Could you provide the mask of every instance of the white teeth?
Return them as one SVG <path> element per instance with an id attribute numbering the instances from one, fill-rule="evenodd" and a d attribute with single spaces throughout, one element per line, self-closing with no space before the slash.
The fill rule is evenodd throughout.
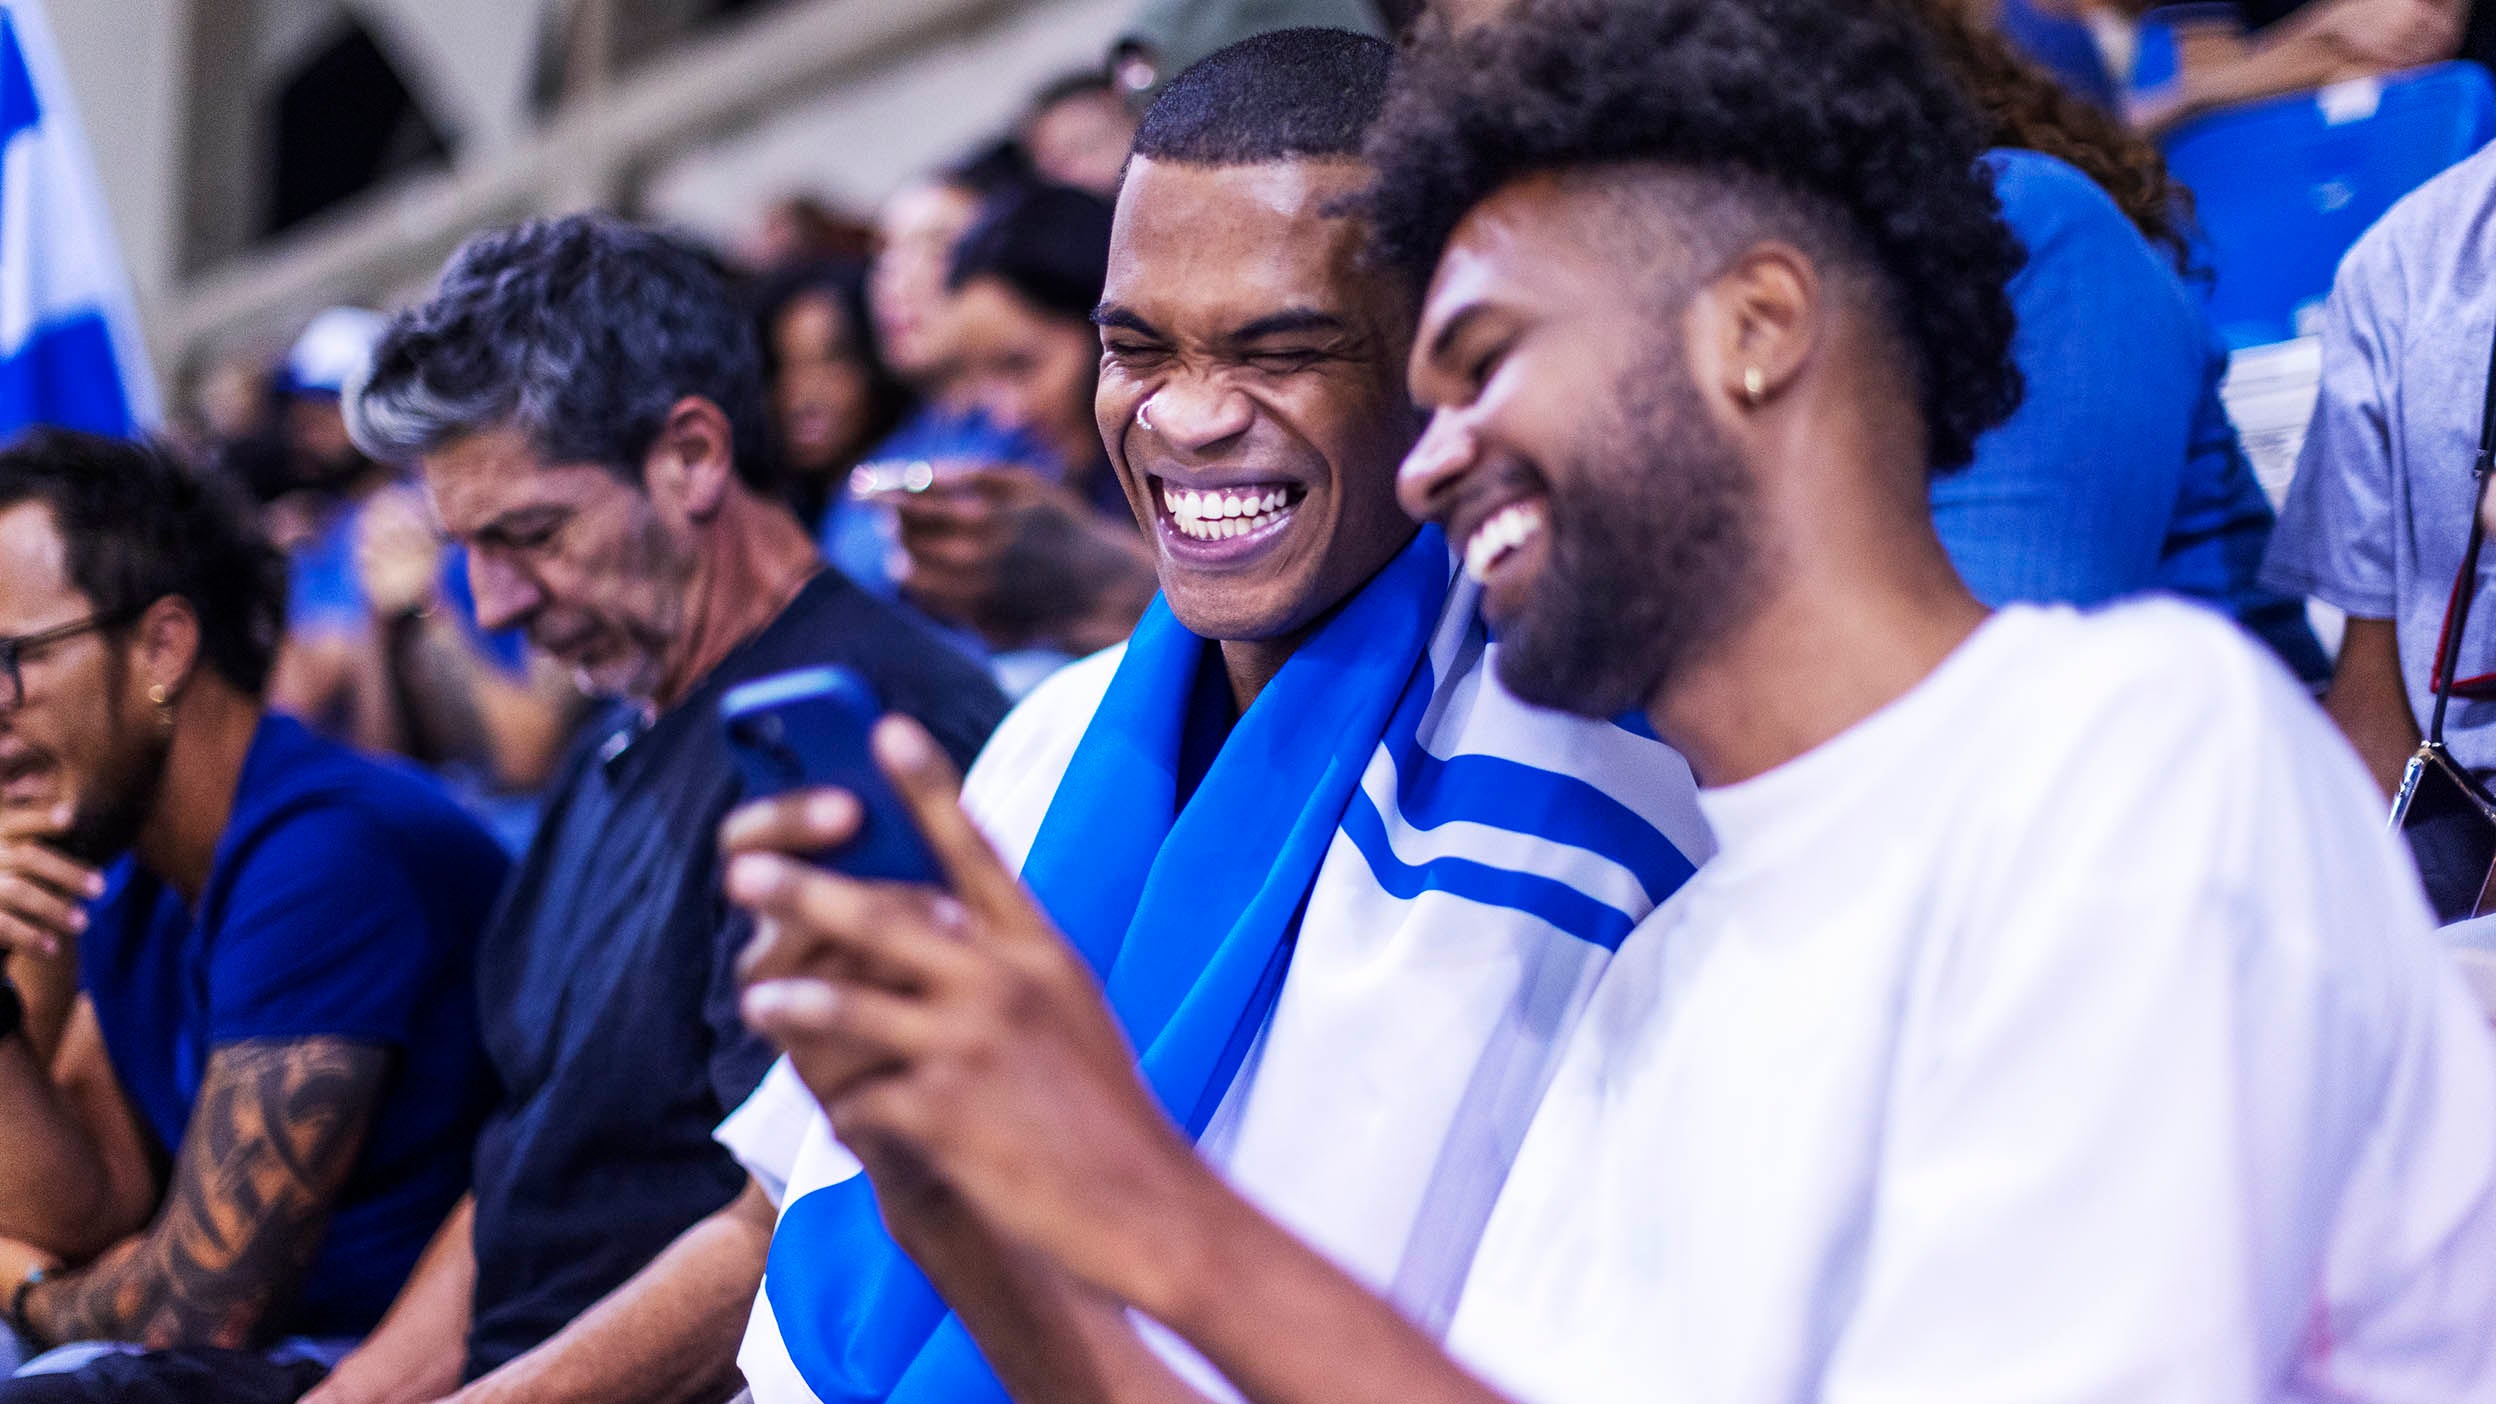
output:
<path id="1" fill-rule="evenodd" d="M 1544 525 L 1543 509 L 1539 503 L 1520 502 L 1501 510 L 1477 529 L 1464 547 L 1464 568 L 1467 575 L 1478 584 L 1486 581 L 1489 574 L 1508 554 L 1540 534 Z"/>
<path id="2" fill-rule="evenodd" d="M 1275 524 L 1291 507 L 1291 496 L 1285 489 L 1192 491 L 1164 486 L 1163 499 L 1174 525 L 1183 534 L 1202 540 L 1226 539 L 1255 533 Z"/>

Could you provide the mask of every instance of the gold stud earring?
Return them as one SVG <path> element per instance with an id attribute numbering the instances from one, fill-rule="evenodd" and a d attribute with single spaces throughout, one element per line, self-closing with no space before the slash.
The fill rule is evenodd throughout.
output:
<path id="1" fill-rule="evenodd" d="M 1766 375 L 1761 367 L 1755 365 L 1747 368 L 1743 373 L 1742 384 L 1743 392 L 1749 404 L 1756 406 L 1764 400 L 1766 392 Z"/>
<path id="2" fill-rule="evenodd" d="M 160 708 L 167 706 L 169 701 L 168 689 L 162 684 L 150 685 L 147 695 L 150 703 Z"/>

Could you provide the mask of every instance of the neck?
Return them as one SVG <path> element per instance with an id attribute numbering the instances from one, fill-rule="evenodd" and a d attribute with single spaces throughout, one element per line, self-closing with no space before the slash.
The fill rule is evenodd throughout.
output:
<path id="1" fill-rule="evenodd" d="M 792 514 L 778 504 L 758 497 L 741 487 L 733 489 L 706 533 L 692 578 L 687 582 L 686 626 L 653 699 L 660 711 L 675 705 L 724 659 L 774 620 L 823 565 L 814 546 Z"/>
<path id="2" fill-rule="evenodd" d="M 1761 593 L 1734 626 L 1681 667 L 1649 701 L 1648 718 L 1655 731 L 1688 760 L 1704 785 L 1720 787 L 1756 777 L 1829 741 L 1918 686 L 1985 621 L 1987 610 L 1965 587 L 1935 534 L 1926 500 L 1928 480 L 1920 468 L 1922 435 L 1909 424 L 1887 428 L 1858 423 L 1854 443 L 1840 430 L 1805 424 L 1784 459 L 1810 468 L 1771 475 L 1757 521 L 1770 532 L 1760 542 Z M 1842 461 L 1855 455 L 1875 466 L 1848 468 Z"/>
<path id="3" fill-rule="evenodd" d="M 263 715 L 262 706 L 203 669 L 175 705 L 173 730 L 155 803 L 143 824 L 132 850 L 139 866 L 174 888 L 188 904 L 196 904 L 207 881 L 214 857 L 230 816 L 239 778 Z"/>
<path id="4" fill-rule="evenodd" d="M 1311 636 L 1317 626 L 1313 624 L 1284 637 L 1264 640 L 1224 640 L 1219 645 L 1237 710 L 1243 715 L 1301 644 Z"/>

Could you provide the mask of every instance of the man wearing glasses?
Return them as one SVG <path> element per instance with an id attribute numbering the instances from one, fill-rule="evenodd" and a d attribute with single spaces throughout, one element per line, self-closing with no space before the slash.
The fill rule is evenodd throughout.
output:
<path id="1" fill-rule="evenodd" d="M 442 1216 L 461 1194 L 486 1092 L 472 991 L 473 945 L 507 865 L 484 831 L 420 778 L 358 757 L 265 710 L 261 696 L 284 623 L 285 567 L 236 503 L 149 448 L 67 432 L 41 430 L 0 450 L 0 948 L 9 972 L 0 999 L 0 1373 L 47 1351 L 0 1387 L 0 1400 L 292 1400 L 382 1315 Z"/>

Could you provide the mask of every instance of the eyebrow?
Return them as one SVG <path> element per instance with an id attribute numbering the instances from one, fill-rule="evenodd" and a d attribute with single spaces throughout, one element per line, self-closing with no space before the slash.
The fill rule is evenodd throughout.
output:
<path id="1" fill-rule="evenodd" d="M 1434 363 L 1443 360 L 1452 350 L 1465 331 L 1488 310 L 1482 303 L 1473 303 L 1465 306 L 1445 321 L 1430 340 L 1426 355 L 1427 360 Z"/>
<path id="2" fill-rule="evenodd" d="M 1159 340 L 1168 339 L 1160 331 L 1139 315 L 1123 307 L 1104 302 L 1092 312 L 1091 320 L 1095 326 L 1104 329 L 1122 329 Z"/>
<path id="3" fill-rule="evenodd" d="M 1229 339 L 1239 342 L 1250 342 L 1277 336 L 1311 332 L 1341 332 L 1347 327 L 1342 317 L 1312 308 L 1294 308 L 1255 319 L 1235 329 Z"/>

